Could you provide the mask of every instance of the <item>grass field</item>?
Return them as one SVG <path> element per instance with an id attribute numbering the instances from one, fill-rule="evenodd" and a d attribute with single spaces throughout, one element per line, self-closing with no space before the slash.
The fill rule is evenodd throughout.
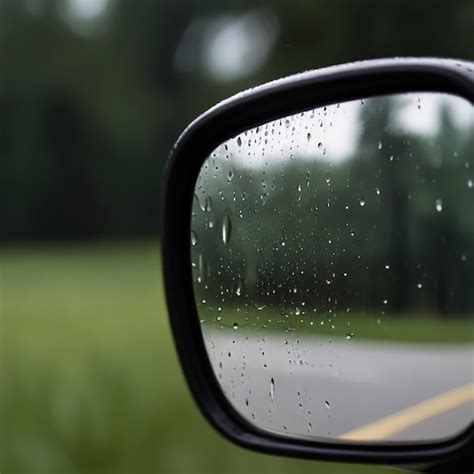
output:
<path id="1" fill-rule="evenodd" d="M 447 316 L 443 317 L 427 314 L 382 315 L 340 311 L 336 316 L 329 314 L 313 316 L 311 312 L 297 316 L 293 313 L 282 315 L 280 309 L 268 306 L 257 312 L 252 308 L 248 311 L 249 317 L 240 307 L 224 306 L 219 314 L 219 320 L 205 312 L 201 310 L 200 314 L 207 328 L 218 330 L 224 328 L 231 329 L 236 322 L 240 331 L 255 332 L 264 334 L 275 333 L 281 335 L 326 337 L 336 340 L 343 340 L 349 334 L 358 340 L 373 340 L 386 342 L 428 344 L 472 344 L 474 340 L 472 318 Z"/>
<path id="2" fill-rule="evenodd" d="M 234 446 L 222 438 L 209 427 L 193 404 L 180 371 L 171 339 L 163 295 L 158 242 L 137 242 L 108 244 L 48 245 L 32 247 L 4 247 L 0 253 L 0 472 L 5 474 L 34 473 L 62 474 L 77 473 L 236 473 L 381 473 L 394 471 L 380 468 L 302 461 L 256 454 Z"/>

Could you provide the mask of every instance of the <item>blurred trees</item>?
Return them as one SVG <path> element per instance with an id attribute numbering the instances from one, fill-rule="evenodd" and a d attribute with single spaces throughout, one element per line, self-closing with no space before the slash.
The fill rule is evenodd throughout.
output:
<path id="1" fill-rule="evenodd" d="M 338 312 L 366 310 L 406 314 L 411 311 L 444 314 L 469 314 L 474 304 L 472 285 L 474 277 L 474 221 L 471 210 L 474 192 L 470 169 L 474 163 L 473 123 L 472 117 L 461 126 L 454 124 L 453 110 L 462 115 L 457 99 L 450 112 L 445 102 L 438 110 L 423 110 L 419 100 L 400 95 L 396 99 L 388 97 L 373 98 L 352 104 L 359 112 L 353 124 L 360 132 L 349 155 L 339 161 L 330 150 L 335 141 L 352 140 L 343 125 L 350 109 L 344 104 L 301 114 L 248 131 L 217 149 L 207 161 L 197 182 L 192 225 L 195 240 L 192 250 L 196 291 L 215 308 L 231 302 L 240 308 L 273 305 L 287 315 L 299 311 Z M 400 126 L 408 117 L 412 123 L 429 123 L 432 114 L 439 114 L 439 128 L 426 135 Z M 231 236 L 226 243 L 222 238 L 225 215 L 231 218 Z M 411 103 L 411 109 L 402 109 L 407 100 Z M 334 135 L 325 134 L 332 126 Z M 464 112 L 471 110 L 466 101 Z"/>
<path id="2" fill-rule="evenodd" d="M 274 0 L 265 4 L 265 12 L 271 15 L 275 24 L 276 42 L 260 66 L 247 75 L 224 81 L 212 76 L 205 66 L 206 47 L 224 19 L 230 24 L 243 14 L 263 7 L 254 1 L 244 0 L 223 3 L 212 0 L 197 2 L 110 0 L 101 16 L 87 21 L 67 8 L 68 0 L 2 0 L 0 4 L 0 211 L 0 240 L 70 238 L 156 234 L 159 227 L 160 182 L 163 166 L 173 142 L 189 120 L 220 99 L 245 87 L 301 70 L 357 59 L 395 55 L 429 55 L 473 58 L 474 4 L 469 0 L 447 3 L 440 0 L 374 2 L 370 0 L 322 0 L 313 2 Z M 186 70 L 176 66 L 177 48 L 190 48 L 194 61 Z M 220 49 L 226 54 L 239 45 L 229 43 Z M 183 43 L 185 32 L 194 32 L 190 44 Z"/>

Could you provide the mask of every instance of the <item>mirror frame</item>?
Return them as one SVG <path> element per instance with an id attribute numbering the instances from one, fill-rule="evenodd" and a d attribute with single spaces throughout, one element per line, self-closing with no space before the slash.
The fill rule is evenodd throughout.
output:
<path id="1" fill-rule="evenodd" d="M 474 104 L 474 63 L 451 59 L 421 58 L 395 58 L 350 63 L 302 73 L 267 83 L 234 96 L 216 105 L 192 122 L 180 136 L 167 162 L 163 189 L 161 215 L 161 246 L 165 291 L 171 326 L 182 369 L 194 399 L 206 419 L 223 435 L 241 446 L 262 452 L 305 458 L 346 462 L 381 463 L 402 466 L 411 466 L 424 471 L 447 461 L 470 463 L 474 446 L 474 423 L 454 438 L 437 442 L 401 443 L 354 443 L 332 440 L 300 440 L 262 430 L 245 420 L 231 405 L 225 396 L 213 372 L 203 339 L 193 290 L 190 234 L 192 202 L 197 178 L 204 161 L 218 145 L 246 130 L 286 116 L 336 103 L 395 93 L 422 92 L 441 92 L 459 96 Z"/>

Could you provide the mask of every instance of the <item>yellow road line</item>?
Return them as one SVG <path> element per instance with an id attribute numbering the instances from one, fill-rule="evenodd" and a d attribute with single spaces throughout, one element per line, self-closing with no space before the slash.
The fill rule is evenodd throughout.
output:
<path id="1" fill-rule="evenodd" d="M 470 401 L 474 401 L 474 383 L 469 383 L 431 398 L 384 418 L 346 433 L 339 437 L 339 439 L 355 441 L 372 441 L 385 439 L 403 430 L 424 420 L 440 414 Z"/>

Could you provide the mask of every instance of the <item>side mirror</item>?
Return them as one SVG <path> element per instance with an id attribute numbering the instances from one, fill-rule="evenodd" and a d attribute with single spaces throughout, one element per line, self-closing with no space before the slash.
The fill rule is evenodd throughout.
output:
<path id="1" fill-rule="evenodd" d="M 196 401 L 207 419 L 223 434 L 239 444 L 260 451 L 315 459 L 388 464 L 430 470 L 448 466 L 472 470 L 473 435 L 474 193 L 474 64 L 451 60 L 419 59 L 391 59 L 356 63 L 303 73 L 257 87 L 220 103 L 193 122 L 181 136 L 168 163 L 162 225 L 162 248 L 167 299 L 173 332 L 184 373 Z"/>

